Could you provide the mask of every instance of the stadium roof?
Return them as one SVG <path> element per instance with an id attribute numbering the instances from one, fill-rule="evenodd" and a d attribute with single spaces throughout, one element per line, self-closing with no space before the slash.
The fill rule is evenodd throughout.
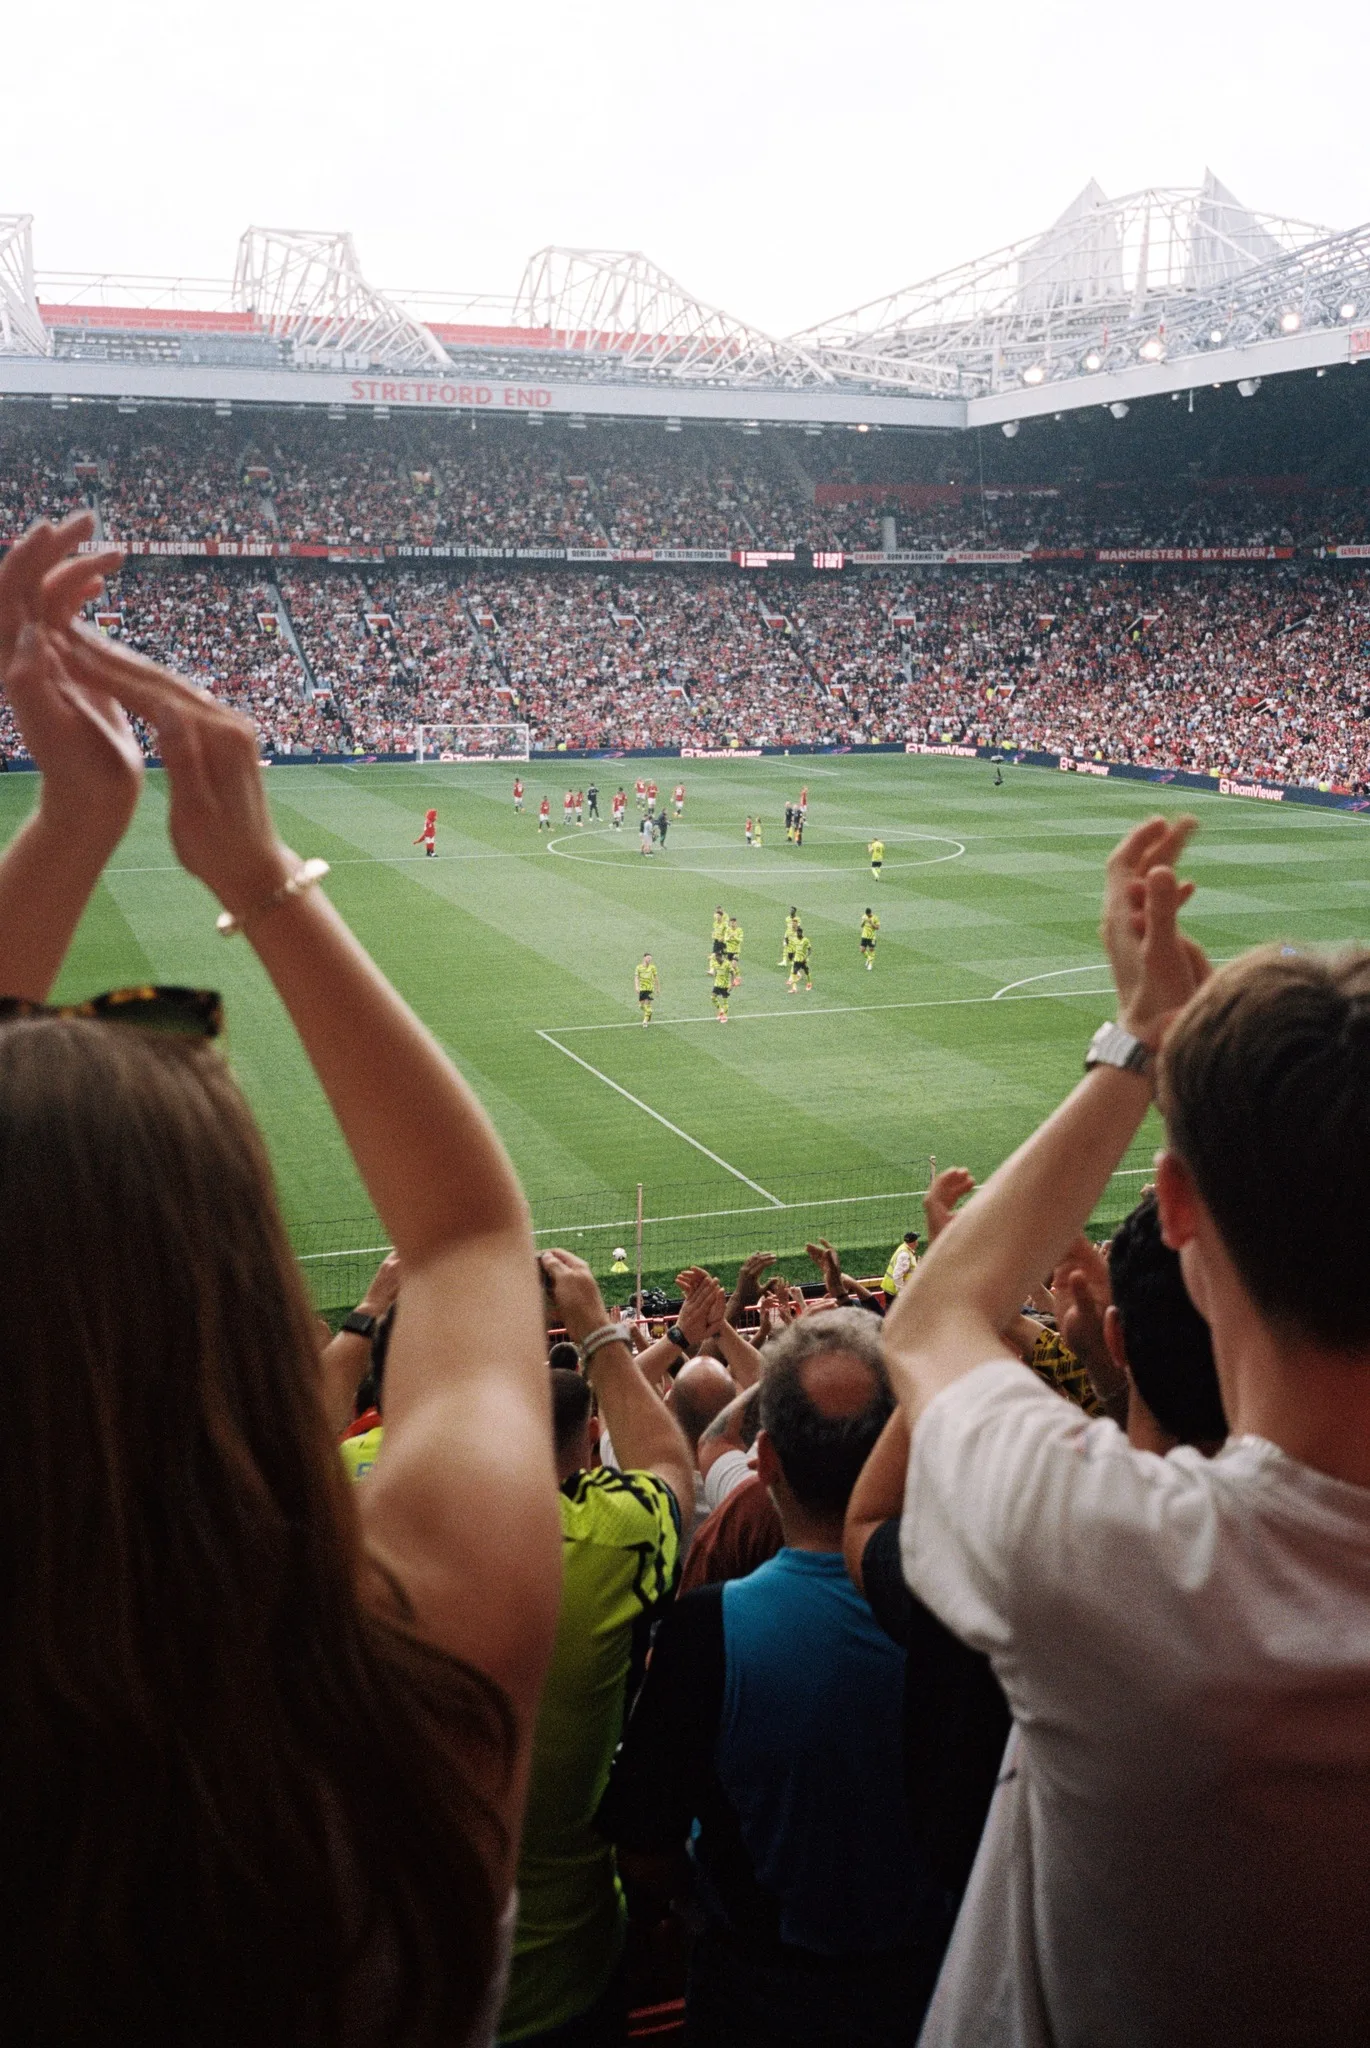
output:
<path id="1" fill-rule="evenodd" d="M 243 236 L 232 282 L 35 274 L 30 216 L 0 216 L 0 392 L 158 400 L 374 405 L 822 423 L 960 427 L 998 423 L 1210 383 L 1256 385 L 1266 374 L 1370 356 L 1370 226 L 1339 232 L 1249 209 L 1209 171 L 1198 188 L 1151 189 L 1112 199 L 1091 180 L 1048 230 L 783 338 L 701 301 L 639 252 L 545 248 L 531 259 L 512 301 L 377 290 L 364 276 L 349 234 L 253 227 Z"/>

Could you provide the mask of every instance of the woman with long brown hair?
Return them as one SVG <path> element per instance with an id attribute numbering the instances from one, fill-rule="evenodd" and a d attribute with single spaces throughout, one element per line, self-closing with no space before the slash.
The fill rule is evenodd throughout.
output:
<path id="1" fill-rule="evenodd" d="M 7 2043 L 265 2048 L 265 2044 L 474 2044 L 492 2031 L 537 1696 L 556 1622 L 560 1550 L 539 1290 L 525 1204 L 499 1139 L 453 1066 L 362 951 L 271 822 L 251 725 L 221 704 L 76 622 L 117 555 L 70 556 L 92 522 L 36 527 L 0 564 L 0 677 L 42 778 L 36 809 L 0 859 L 0 996 L 0 1082 L 0 1251 L 7 1472 L 0 1493 L 0 2006 Z M 262 1140 L 223 1060 L 202 1033 L 216 1024 L 212 1004 L 141 990 L 73 1016 L 41 1012 L 80 914 L 137 803 L 143 762 L 130 717 L 155 731 L 169 786 L 171 843 L 256 951 L 291 1017 L 403 1264 L 403 1302 L 387 1364 L 385 1445 L 365 1488 L 347 1488 L 325 1419 L 312 1318 L 281 1224 Z M 138 1029 L 137 1016 L 191 1031 Z"/>

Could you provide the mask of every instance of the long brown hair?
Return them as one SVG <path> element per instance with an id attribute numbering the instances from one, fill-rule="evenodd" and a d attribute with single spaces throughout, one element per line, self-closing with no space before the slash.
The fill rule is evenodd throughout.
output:
<path id="1" fill-rule="evenodd" d="M 370 1602 L 355 1510 L 323 1417 L 311 1313 L 281 1224 L 262 1140 L 222 1058 L 208 1047 L 155 1041 L 129 1025 L 45 1019 L 0 1028 L 0 1424 L 8 1443 L 0 1500 L 0 2009 L 6 2042 L 172 2044 L 461 2043 L 474 2020 L 492 1967 L 498 1909 L 491 1873 L 505 1847 L 492 1801 L 510 1765 L 513 1726 L 502 1693 L 478 1673 L 428 1648 Z"/>

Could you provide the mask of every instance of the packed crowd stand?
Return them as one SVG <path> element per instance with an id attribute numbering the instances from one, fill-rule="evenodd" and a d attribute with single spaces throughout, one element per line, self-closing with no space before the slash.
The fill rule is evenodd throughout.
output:
<path id="1" fill-rule="evenodd" d="M 517 1174 L 469 1086 L 331 908 L 324 865 L 277 839 L 248 719 L 79 617 L 118 556 L 70 557 L 90 520 L 37 530 L 0 564 L 0 679 L 41 779 L 36 807 L 0 857 L 0 1250 L 6 1270 L 11 1463 L 5 1495 L 6 1818 L 0 1948 L 8 2038 L 29 2047 L 612 2048 L 648 2037 L 696 2048 L 1292 2048 L 1360 2048 L 1370 2034 L 1370 1327 L 1362 1245 L 1370 1188 L 1370 952 L 1269 944 L 1215 969 L 1182 927 L 1190 817 L 1141 822 L 1105 864 L 1101 931 L 1118 998 L 1065 1102 L 981 1189 L 956 1166 L 937 1175 L 878 1282 L 852 1276 L 825 1239 L 783 1278 L 764 1249 L 726 1276 L 687 1266 L 671 1299 L 609 1304 L 582 1259 L 535 1246 Z M 134 814 L 144 767 L 135 725 L 153 733 L 170 782 L 173 849 L 274 984 L 394 1248 L 336 1332 L 312 1319 L 251 1114 L 213 1042 L 224 1021 L 212 991 L 134 986 L 58 1010 L 46 1003 L 90 895 Z M 1084 1225 L 1155 1105 L 1165 1122 L 1154 1182 L 1105 1248 Z"/>
<path id="2" fill-rule="evenodd" d="M 1370 578 L 1364 570 L 1309 563 L 1191 568 L 1029 568 L 757 582 L 727 571 L 639 571 L 629 576 L 534 570 L 479 574 L 431 569 L 287 568 L 269 580 L 247 567 L 158 564 L 129 567 L 92 612 L 132 646 L 181 667 L 253 718 L 267 752 L 409 752 L 417 725 L 528 724 L 535 749 L 968 743 L 1361 791 L 1370 785 Z M 12 754 L 18 745 L 7 712 L 0 716 L 0 746 Z"/>
<path id="3" fill-rule="evenodd" d="M 298 419 L 265 415 L 249 422 L 182 416 L 173 430 L 153 420 L 9 420 L 0 468 L 0 544 L 15 538 L 34 518 L 92 504 L 110 540 L 359 547 L 410 546 L 880 550 L 891 518 L 898 546 L 916 549 L 1004 549 L 1061 553 L 1104 547 L 1290 547 L 1305 551 L 1364 540 L 1370 532 L 1370 491 L 1306 478 L 1125 480 L 1074 475 L 1061 482 L 870 482 L 880 443 L 868 444 L 864 465 L 845 458 L 842 435 L 757 437 L 698 425 L 676 436 L 622 422 L 573 434 L 557 424 L 443 422 Z"/>

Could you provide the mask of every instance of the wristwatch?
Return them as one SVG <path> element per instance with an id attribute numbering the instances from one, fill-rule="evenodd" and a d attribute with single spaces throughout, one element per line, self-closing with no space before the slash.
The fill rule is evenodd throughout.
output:
<path id="1" fill-rule="evenodd" d="M 1086 1073 L 1101 1064 L 1141 1075 L 1149 1075 L 1154 1059 L 1153 1052 L 1145 1043 L 1116 1022 L 1106 1022 L 1100 1026 L 1092 1038 L 1084 1062 Z"/>
<path id="2" fill-rule="evenodd" d="M 678 1322 L 673 1322 L 664 1333 L 667 1340 L 688 1357 L 692 1354 L 692 1347 L 685 1335 Z"/>
<path id="3" fill-rule="evenodd" d="M 359 1308 L 354 1308 L 343 1320 L 340 1327 L 343 1331 L 363 1337 L 369 1341 L 374 1338 L 379 1318 Z"/>

